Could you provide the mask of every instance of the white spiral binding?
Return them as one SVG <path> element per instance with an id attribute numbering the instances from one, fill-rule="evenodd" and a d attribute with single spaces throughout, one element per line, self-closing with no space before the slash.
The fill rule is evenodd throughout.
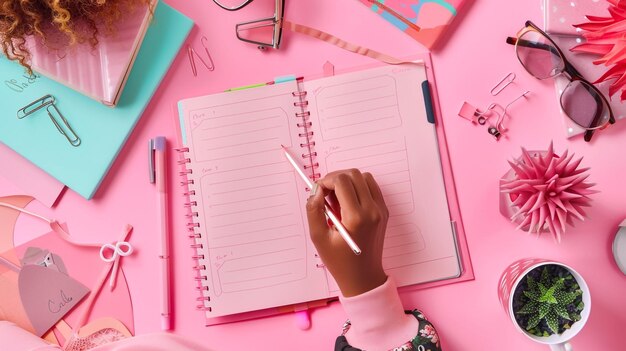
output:
<path id="1" fill-rule="evenodd" d="M 297 81 L 297 85 L 298 91 L 292 92 L 292 96 L 296 98 L 296 100 L 293 104 L 299 111 L 295 113 L 295 117 L 301 120 L 296 125 L 302 130 L 298 135 L 302 140 L 300 146 L 303 150 L 301 156 L 304 160 L 304 169 L 309 172 L 310 172 L 309 177 L 314 181 L 320 178 L 320 174 L 315 171 L 319 167 L 319 163 L 316 160 L 317 154 L 314 150 L 315 143 L 313 140 L 314 133 L 312 130 L 312 123 L 310 120 L 310 111 L 308 111 L 308 107 L 309 103 L 307 99 L 307 92 L 304 88 L 303 83 L 303 79 L 299 78 Z"/>
<path id="2" fill-rule="evenodd" d="M 314 181 L 320 178 L 320 174 L 316 170 L 319 166 L 319 162 L 315 161 L 318 155 L 314 149 L 315 145 L 315 141 L 313 141 L 314 132 L 312 130 L 312 122 L 310 118 L 311 113 L 308 109 L 307 91 L 303 89 L 303 79 L 298 79 L 297 82 L 298 91 L 291 93 L 297 100 L 293 105 L 300 110 L 294 114 L 300 121 L 295 125 L 302 130 L 298 135 L 304 140 L 299 144 L 303 151 L 300 155 L 304 161 L 304 169 L 309 172 L 309 177 Z M 321 259 L 317 253 L 315 253 L 316 265 L 317 268 L 323 268 L 325 267 Z"/>

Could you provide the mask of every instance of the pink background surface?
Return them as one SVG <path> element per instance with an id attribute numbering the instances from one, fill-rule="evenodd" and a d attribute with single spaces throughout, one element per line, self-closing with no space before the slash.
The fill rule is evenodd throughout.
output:
<path id="1" fill-rule="evenodd" d="M 517 259 L 531 257 L 555 260 L 571 266 L 585 277 L 594 299 L 589 322 L 572 343 L 576 349 L 621 350 L 625 339 L 621 325 L 626 319 L 626 279 L 612 259 L 611 244 L 618 225 L 626 216 L 626 190 L 622 182 L 626 167 L 621 151 L 626 148 L 626 124 L 619 123 L 597 134 L 591 144 L 576 138 L 567 141 L 562 125 L 552 81 L 538 81 L 528 75 L 516 60 L 512 47 L 505 43 L 505 37 L 516 33 L 527 19 L 542 24 L 541 1 L 475 0 L 459 17 L 447 41 L 432 56 L 449 148 L 466 234 L 476 278 L 472 281 L 401 294 L 406 306 L 421 308 L 436 325 L 446 350 L 547 350 L 546 346 L 535 344 L 517 332 L 500 306 L 497 294 L 497 284 L 502 271 Z M 221 91 L 230 87 L 265 81 L 284 74 L 319 74 L 328 59 L 339 69 L 369 64 L 370 60 L 307 37 L 285 32 L 280 51 L 260 52 L 255 47 L 237 41 L 234 34 L 234 23 L 270 15 L 272 0 L 255 0 L 247 9 L 228 14 L 208 0 L 167 0 L 170 4 L 195 20 L 197 24 L 188 41 L 201 53 L 200 37 L 206 35 L 216 68 L 212 73 L 200 65 L 198 77 L 193 78 L 185 52 L 181 52 L 140 122 L 93 200 L 87 201 L 71 191 L 65 192 L 57 206 L 51 210 L 34 201 L 29 208 L 68 223 L 75 235 L 93 241 L 113 241 L 123 225 L 130 222 L 135 228 L 132 240 L 138 252 L 124 261 L 124 267 L 133 301 L 136 333 L 159 331 L 159 286 L 157 218 L 154 187 L 147 182 L 147 140 L 160 133 L 175 141 L 175 104 L 179 99 Z M 554 140 L 556 151 L 561 152 L 567 148 L 584 158 L 583 165 L 591 167 L 591 178 L 601 192 L 595 196 L 589 220 L 569 229 L 561 244 L 555 244 L 548 235 L 538 238 L 519 232 L 498 213 L 498 180 L 507 170 L 507 160 L 519 155 L 520 145 L 534 150 L 545 148 Z M 283 350 L 297 342 L 311 350 L 330 350 L 346 316 L 337 303 L 312 312 L 312 328 L 306 332 L 297 329 L 293 314 L 205 328 L 203 315 L 195 310 L 196 306 L 191 257 L 185 232 L 181 191 L 176 187 L 172 192 L 170 205 L 173 225 L 175 332 L 204 343 L 216 350 L 243 350 L 252 347 L 263 350 Z M 356 1 L 289 1 L 286 6 L 286 19 L 331 32 L 340 37 L 400 57 L 422 52 L 423 48 Z M 505 105 L 525 90 L 532 90 L 527 100 L 511 106 L 506 137 L 497 142 L 483 128 L 475 126 L 456 115 L 464 100 L 484 109 L 492 101 Z M 24 239 L 46 232 L 45 224 L 23 217 L 18 222 L 19 233 Z M 518 74 L 515 83 L 494 98 L 488 92 L 508 71 Z M 14 194 L 17 189 L 3 180 L 0 184 L 0 195 Z M 171 166 L 171 188 L 178 184 Z"/>

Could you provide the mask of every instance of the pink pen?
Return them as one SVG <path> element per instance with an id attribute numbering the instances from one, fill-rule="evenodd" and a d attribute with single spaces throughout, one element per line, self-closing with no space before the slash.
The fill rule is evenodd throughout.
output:
<path id="1" fill-rule="evenodd" d="M 362 252 L 360 248 L 352 238 L 350 234 L 332 210 L 331 206 L 325 201 L 325 207 L 324 212 L 327 218 L 330 219 L 334 226 L 337 230 L 340 235 L 351 249 L 356 255 L 360 255 Z M 309 189 L 313 189 L 313 184 L 309 178 L 291 155 L 285 146 L 281 145 L 283 151 L 285 156 L 296 172 L 305 183 Z"/>
<path id="2" fill-rule="evenodd" d="M 150 156 L 149 160 L 150 174 L 150 183 L 156 183 L 157 191 L 157 205 L 159 216 L 159 222 L 161 242 L 161 252 L 159 256 L 161 260 L 162 272 L 162 295 L 161 322 L 162 330 L 169 330 L 171 326 L 170 319 L 171 315 L 170 302 L 170 265 L 169 238 L 167 210 L 166 165 L 166 141 L 165 137 L 157 137 L 150 140 Z"/>

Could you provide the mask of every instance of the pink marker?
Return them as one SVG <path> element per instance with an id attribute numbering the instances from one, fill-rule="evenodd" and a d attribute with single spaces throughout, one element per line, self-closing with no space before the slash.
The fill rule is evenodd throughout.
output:
<path id="1" fill-rule="evenodd" d="M 166 164 L 166 141 L 165 137 L 157 137 L 150 140 L 150 156 L 149 160 L 150 180 L 151 183 L 156 183 L 157 191 L 157 206 L 159 214 L 159 222 L 161 241 L 161 253 L 158 257 L 161 259 L 162 271 L 162 295 L 161 322 L 162 330 L 169 330 L 171 327 L 170 319 L 171 315 L 170 300 L 170 268 L 169 237 L 167 211 Z"/>

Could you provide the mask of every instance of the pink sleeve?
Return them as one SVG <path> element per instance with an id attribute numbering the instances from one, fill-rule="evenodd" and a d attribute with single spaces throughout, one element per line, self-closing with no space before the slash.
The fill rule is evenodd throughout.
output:
<path id="1" fill-rule="evenodd" d="M 419 322 L 414 316 L 405 313 L 394 282 L 389 276 L 387 281 L 381 286 L 357 296 L 346 298 L 341 295 L 340 300 L 352 325 L 345 336 L 350 345 L 357 348 L 371 350 L 389 350 L 399 346 L 413 339 L 418 332 Z"/>

